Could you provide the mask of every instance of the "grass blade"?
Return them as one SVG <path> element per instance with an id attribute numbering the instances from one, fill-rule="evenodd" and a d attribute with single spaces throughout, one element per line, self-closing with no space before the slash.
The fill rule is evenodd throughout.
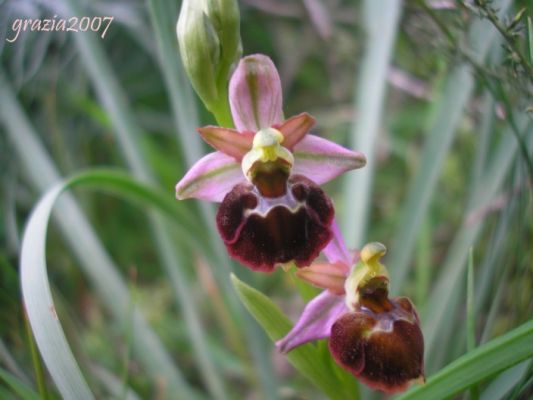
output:
<path id="1" fill-rule="evenodd" d="M 126 286 L 123 280 L 117 272 L 117 268 L 103 247 L 83 213 L 72 196 L 67 195 L 60 200 L 62 213 L 56 219 L 62 234 L 79 261 L 81 266 L 103 301 L 116 320 L 122 321 L 130 301 Z M 36 138 L 37 136 L 16 100 L 9 85 L 0 70 L 0 120 L 5 124 L 8 137 L 18 158 L 24 167 L 31 185 L 38 191 L 43 192 L 51 185 L 60 180 L 60 176 L 51 159 Z M 166 382 L 169 390 L 181 391 L 194 397 L 193 391 L 188 387 L 179 371 L 142 315 L 137 310 L 134 314 L 134 348 L 137 355 L 151 376 Z"/>
<path id="2" fill-rule="evenodd" d="M 154 182 L 154 176 L 137 143 L 142 133 L 136 124 L 125 94 L 121 88 L 101 45 L 95 35 L 77 35 L 75 39 L 84 64 L 94 86 L 101 103 L 108 112 L 114 129 L 112 131 L 116 136 L 127 164 L 135 176 L 144 182 Z M 225 399 L 223 383 L 207 352 L 206 339 L 195 310 L 196 306 L 193 302 L 193 296 L 189 293 L 179 260 L 180 256 L 173 245 L 168 240 L 169 234 L 164 222 L 154 216 L 150 215 L 151 232 L 158 250 L 162 265 L 172 282 L 176 298 L 188 321 L 187 326 L 192 345 L 199 365 L 199 371 L 212 396 L 217 399 Z M 83 14 L 78 0 L 66 0 L 67 9 L 73 15 L 79 15 Z"/>
<path id="3" fill-rule="evenodd" d="M 529 62 L 533 64 L 533 22 L 531 22 L 531 17 L 527 17 L 527 42 L 529 50 Z"/>
<path id="4" fill-rule="evenodd" d="M 0 381 L 3 381 L 7 387 L 10 387 L 18 396 L 17 398 L 24 400 L 39 400 L 40 398 L 38 394 L 31 388 L 25 383 L 7 371 L 0 367 Z"/>
<path id="5" fill-rule="evenodd" d="M 175 26 L 178 14 L 176 9 L 174 14 L 170 13 L 171 4 L 165 1 L 157 0 L 149 0 L 148 4 L 153 28 L 158 46 L 158 52 L 160 64 L 163 73 L 167 91 L 171 104 L 176 130 L 177 139 L 181 143 L 183 158 L 188 166 L 192 166 L 203 154 L 201 138 L 196 133 L 196 128 L 200 125 L 195 104 L 195 100 L 192 89 L 188 81 L 178 56 L 177 45 L 175 34 Z M 169 15 L 175 15 L 174 21 L 170 20 Z"/>
<path id="6" fill-rule="evenodd" d="M 47 194 L 39 203 L 28 223 L 28 227 L 23 240 L 23 256 L 26 251 L 32 252 L 34 244 L 29 238 L 36 234 L 31 230 L 40 229 L 45 229 L 54 203 L 62 191 L 70 187 L 81 185 L 87 185 L 92 186 L 122 195 L 126 199 L 144 199 L 144 206 L 149 205 L 170 216 L 175 215 L 175 210 L 165 205 L 165 197 L 153 190 L 122 173 L 118 173 L 115 171 L 95 170 L 81 173 L 63 183 L 59 183 L 52 189 Z M 48 302 L 38 302 L 42 305 L 40 309 L 34 305 L 29 306 L 38 316 L 49 315 L 53 305 L 51 297 Z M 23 259 L 20 264 L 34 276 L 40 277 L 38 285 L 47 277 L 35 273 L 32 269 L 32 264 Z M 54 335 L 54 340 L 60 341 L 51 348 L 68 349 L 68 345 L 64 339 L 64 333 L 63 338 L 59 335 Z M 44 254 L 33 251 L 32 256 L 43 259 L 36 260 L 41 263 L 40 267 L 46 274 L 46 266 L 44 262 Z M 41 322 L 33 322 L 39 325 L 33 329 L 35 333 L 42 331 L 50 332 L 50 328 Z M 25 299 L 29 296 L 31 301 L 35 289 L 27 289 L 23 286 Z M 25 285 L 31 285 L 30 280 L 23 275 L 22 280 Z M 72 371 L 80 369 L 71 364 L 67 370 Z M 43 358 L 48 361 L 54 357 L 43 354 Z M 61 328 L 55 316 L 56 330 Z M 36 215 L 41 215 L 40 219 L 35 223 Z M 49 345 L 49 338 L 45 342 L 45 348 Z M 198 234 L 196 241 L 200 240 L 202 234 Z M 31 315 L 30 320 L 35 321 L 35 316 Z M 75 385 L 80 385 L 78 381 L 68 380 L 73 381 Z M 179 227 L 179 218 L 175 220 Z M 43 352 L 43 345 L 38 346 Z M 62 390 L 61 394 L 69 393 Z M 36 296 L 43 296 L 39 292 Z M 194 329 L 201 329 L 197 325 Z M 42 243 L 44 247 L 45 236 Z M 50 367 L 50 362 L 46 364 Z"/>
<path id="7" fill-rule="evenodd" d="M 109 393 L 117 399 L 126 400 L 138 400 L 142 399 L 130 388 L 126 388 L 124 391 L 124 382 L 104 368 L 100 366 L 92 365 L 91 370 L 92 374 L 107 388 Z"/>
<path id="8" fill-rule="evenodd" d="M 494 374 L 504 370 L 533 356 L 533 321 L 529 321 L 517 328 L 461 357 L 441 370 L 436 374 L 429 378 L 425 385 L 418 386 L 397 399 L 400 400 L 424 400 L 429 398 L 442 399 L 448 398 L 461 392 L 473 385 Z"/>
<path id="9" fill-rule="evenodd" d="M 375 165 L 375 153 L 380 124 L 384 98 L 386 91 L 387 74 L 397 31 L 398 22 L 401 14 L 403 1 L 398 0 L 368 0 L 363 3 L 364 15 L 364 20 L 367 32 L 366 54 L 363 60 L 359 78 L 356 102 L 357 115 L 352 122 L 352 129 L 350 135 L 349 147 L 364 153 L 367 159 L 367 164 L 365 168 L 350 175 L 346 180 L 344 198 L 349 199 L 351 206 L 346 208 L 343 227 L 349 247 L 362 245 L 365 238 L 372 188 L 372 184 Z"/>
<path id="10" fill-rule="evenodd" d="M 42 364 L 31 329 L 29 323 L 27 316 L 25 315 L 24 321 L 25 325 L 26 334 L 29 344 L 31 356 L 38 387 L 39 393 L 42 400 L 49 400 L 49 397 L 46 385 L 45 377 L 43 368 Z"/>
<path id="11" fill-rule="evenodd" d="M 449 322 L 453 308 L 449 305 L 457 299 L 450 295 L 459 284 L 466 262 L 468 250 L 473 244 L 483 225 L 485 219 L 481 217 L 472 219 L 467 217 L 456 234 L 445 261 L 441 268 L 441 277 L 437 283 L 428 304 L 426 318 L 422 318 L 424 335 L 429 356 L 428 366 L 433 367 L 432 355 L 439 337 L 443 337 L 442 333 L 452 326 Z M 518 148 L 516 141 L 509 130 L 504 134 L 496 155 L 492 159 L 490 168 L 486 170 L 482 179 L 473 187 L 471 208 L 466 212 L 470 217 L 472 210 L 483 210 L 496 194 L 501 186 L 504 179 L 509 172 Z M 526 136 L 530 146 L 533 146 L 533 130 L 529 129 Z M 519 125 L 525 130 L 526 122 L 525 117 Z"/>
<path id="12" fill-rule="evenodd" d="M 474 294 L 474 273 L 473 250 L 472 246 L 469 251 L 469 255 L 467 273 L 466 307 L 466 340 L 467 352 L 471 352 L 476 346 L 476 329 L 475 307 L 474 303 L 475 299 Z M 479 390 L 476 384 L 470 388 L 470 399 L 475 400 L 479 400 Z"/>
<path id="13" fill-rule="evenodd" d="M 56 313 L 48 280 L 46 264 L 46 233 L 53 206 L 62 189 L 63 185 L 57 185 L 42 199 L 34 210 L 29 220 L 23 237 L 20 261 L 20 275 L 24 304 L 38 347 L 50 373 L 63 397 L 70 399 L 94 399 L 93 395 L 90 390 L 70 349 Z"/>
<path id="14" fill-rule="evenodd" d="M 467 276 L 467 289 L 466 306 L 467 324 L 466 322 L 467 330 L 466 340 L 467 346 L 467 351 L 472 351 L 476 346 L 475 321 L 476 323 L 475 314 L 475 307 L 474 303 L 475 299 L 474 294 L 474 278 L 473 255 L 473 248 L 471 247 L 469 251 L 468 261 Z"/>
<path id="15" fill-rule="evenodd" d="M 418 233 L 431 201 L 444 159 L 451 145 L 456 131 L 474 86 L 474 80 L 470 66 L 465 63 L 454 67 L 444 86 L 442 96 L 438 101 L 434 109 L 433 116 L 428 128 L 428 139 L 421 160 L 418 174 L 412 180 L 408 193 L 395 237 L 396 239 L 392 245 L 389 258 L 390 262 L 391 279 L 396 289 L 401 289 L 405 280 Z M 477 20 L 472 26 L 468 35 L 469 41 L 468 45 L 472 50 L 474 59 L 480 61 L 484 59 L 496 34 L 495 29 L 486 21 Z M 509 5 L 510 0 L 498 0 L 494 4 L 503 14 Z"/>
<path id="16" fill-rule="evenodd" d="M 22 370 L 6 346 L 3 340 L 0 337 L 0 362 L 7 368 L 8 372 L 12 374 L 19 380 L 25 384 L 29 384 L 29 379 L 25 373 Z M 0 268 L 2 265 L 0 262 Z"/>
<path id="17" fill-rule="evenodd" d="M 501 373 L 496 379 L 491 382 L 483 392 L 481 396 L 481 400 L 498 400 L 506 398 L 513 388 L 523 380 L 531 364 L 530 359 L 517 365 Z"/>

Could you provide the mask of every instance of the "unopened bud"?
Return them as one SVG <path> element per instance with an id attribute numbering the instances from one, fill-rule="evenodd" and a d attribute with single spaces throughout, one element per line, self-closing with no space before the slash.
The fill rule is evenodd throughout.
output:
<path id="1" fill-rule="evenodd" d="M 213 112 L 218 109 L 228 107 L 227 90 L 232 64 L 236 62 L 240 57 L 239 11 L 235 0 L 184 0 L 181 9 L 176 29 L 182 61 L 187 74 L 195 90 L 208 109 Z"/>
<path id="2" fill-rule="evenodd" d="M 236 0 L 207 0 L 207 14 L 217 34 L 220 45 L 220 57 L 221 69 L 226 69 L 226 83 L 229 78 L 229 71 L 234 63 L 239 60 L 242 54 L 242 47 L 240 35 L 240 18 L 238 5 Z"/>

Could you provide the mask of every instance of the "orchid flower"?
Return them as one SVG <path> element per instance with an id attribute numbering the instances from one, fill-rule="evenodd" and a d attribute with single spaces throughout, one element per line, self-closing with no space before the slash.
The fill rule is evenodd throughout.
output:
<path id="1" fill-rule="evenodd" d="M 177 199 L 197 198 L 221 203 L 216 220 L 219 232 L 230 255 L 253 270 L 271 272 L 275 266 L 293 262 L 299 267 L 309 266 L 333 237 L 331 226 L 335 214 L 331 200 L 319 186 L 349 170 L 363 167 L 366 162 L 364 155 L 347 149 L 330 141 L 308 133 L 315 123 L 315 119 L 305 112 L 285 120 L 283 116 L 281 82 L 274 64 L 267 56 L 256 54 L 241 59 L 229 83 L 229 102 L 235 128 L 213 126 L 199 127 L 198 132 L 205 141 L 217 150 L 201 158 L 176 185 Z"/>
<path id="2" fill-rule="evenodd" d="M 393 393 L 405 390 L 412 382 L 424 382 L 423 363 L 423 338 L 417 313 L 411 301 L 404 297 L 389 298 L 389 278 L 386 268 L 379 261 L 386 251 L 382 244 L 376 242 L 368 244 L 361 250 L 360 260 L 354 267 L 350 268 L 354 261 L 344 246 L 335 225 L 336 238 L 324 251 L 331 263 L 317 264 L 296 272 L 301 278 L 323 288 L 327 289 L 307 304 L 299 320 L 291 331 L 275 344 L 281 352 L 286 353 L 298 346 L 311 341 L 328 338 L 330 352 L 337 363 L 369 386 L 388 393 Z"/>

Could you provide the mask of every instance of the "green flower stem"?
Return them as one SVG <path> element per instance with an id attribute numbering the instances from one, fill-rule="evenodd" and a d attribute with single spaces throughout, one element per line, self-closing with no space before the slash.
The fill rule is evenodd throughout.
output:
<path id="1" fill-rule="evenodd" d="M 46 386 L 46 383 L 42 364 L 39 353 L 38 354 L 34 337 L 30 327 L 27 315 L 24 312 L 24 318 L 25 328 L 29 344 L 31 355 L 32 361 L 34 368 L 37 382 L 39 393 L 41 399 L 46 400 L 50 399 Z"/>
<path id="2" fill-rule="evenodd" d="M 218 125 L 223 127 L 232 128 L 234 127 L 233 119 L 232 118 L 228 100 L 227 99 L 227 88 L 226 93 L 224 97 L 226 101 L 220 101 L 206 106 L 211 112 L 214 116 L 216 120 Z"/>
<path id="3" fill-rule="evenodd" d="M 229 72 L 229 64 L 228 67 L 223 68 L 220 72 L 217 82 L 217 89 L 218 97 L 217 101 L 213 103 L 208 105 L 206 103 L 207 108 L 212 112 L 219 126 L 230 128 L 234 127 L 233 119 L 231 113 L 228 94 Z"/>

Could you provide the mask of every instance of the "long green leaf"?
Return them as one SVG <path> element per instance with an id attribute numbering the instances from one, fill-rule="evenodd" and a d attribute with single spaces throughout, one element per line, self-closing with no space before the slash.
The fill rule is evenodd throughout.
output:
<path id="1" fill-rule="evenodd" d="M 120 192 L 132 194 L 132 200 L 142 206 L 147 203 L 154 205 L 155 208 L 165 213 L 169 219 L 176 223 L 176 227 L 183 233 L 183 241 L 189 241 L 193 238 L 198 240 L 202 238 L 203 232 L 198 226 L 196 221 L 187 210 L 182 203 L 178 203 L 166 193 L 157 188 L 135 179 L 128 173 L 119 169 L 95 168 L 86 173 L 81 171 L 77 176 L 83 181 L 84 186 L 104 192 L 108 191 L 112 193 Z"/>
<path id="2" fill-rule="evenodd" d="M 46 236 L 46 229 L 53 206 L 62 191 L 75 186 L 84 185 L 115 193 L 129 200 L 135 199 L 140 203 L 156 208 L 172 218 L 176 211 L 165 203 L 165 197 L 153 189 L 120 172 L 105 170 L 93 170 L 76 175 L 68 181 L 55 185 L 38 204 L 29 221 L 23 240 L 21 264 L 21 270 L 23 286 L 23 294 L 26 301 L 29 316 L 41 351 L 49 369 L 51 364 L 54 369 L 51 373 L 58 382 L 72 382 L 73 388 L 60 388 L 61 393 L 67 397 L 71 395 L 81 398 L 89 398 L 76 391 L 85 386 L 83 378 L 70 351 L 57 317 L 50 293 L 46 269 L 44 248 Z M 201 238 L 200 234 L 194 238 L 198 243 Z M 176 226 L 180 227 L 180 222 L 177 218 Z M 61 374 L 69 373 L 64 379 Z M 184 236 L 191 232 L 183 231 Z M 47 353 L 49 348 L 53 353 Z M 44 334 L 45 338 L 40 340 Z"/>
<path id="3" fill-rule="evenodd" d="M 428 379 L 425 385 L 418 386 L 397 399 L 400 400 L 412 400 L 443 399 L 448 398 L 461 392 L 473 385 L 491 376 L 533 356 L 533 321 L 529 321 L 521 326 L 461 357 Z"/>
<path id="4" fill-rule="evenodd" d="M 60 184 L 55 186 L 39 203 L 32 213 L 23 236 L 20 260 L 20 276 L 24 303 L 38 347 L 50 373 L 63 397 L 70 399 L 92 399 L 93 396 L 81 373 L 68 344 L 56 312 L 50 289 L 46 264 L 46 233 L 53 206 L 64 185 Z"/>
<path id="5" fill-rule="evenodd" d="M 332 399 L 341 399 L 346 400 L 359 398 L 356 390 L 346 391 L 341 390 L 343 385 L 329 364 L 325 362 L 318 348 L 312 344 L 306 344 L 295 349 L 288 353 L 287 357 L 291 364 L 315 385 L 322 390 Z M 275 341 L 280 339 L 289 332 L 292 327 L 292 323 L 274 303 L 270 299 L 260 292 L 241 281 L 233 274 L 231 278 L 234 286 L 242 302 L 248 310 L 264 329 L 272 340 Z"/>

